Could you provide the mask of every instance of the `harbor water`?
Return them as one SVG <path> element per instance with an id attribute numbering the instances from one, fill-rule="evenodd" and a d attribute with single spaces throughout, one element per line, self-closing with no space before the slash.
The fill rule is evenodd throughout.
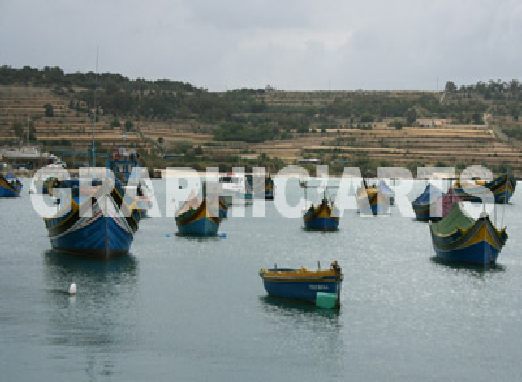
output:
<path id="1" fill-rule="evenodd" d="M 253 218 L 248 207 L 245 218 L 229 218 L 221 223 L 219 238 L 195 239 L 177 237 L 174 218 L 152 218 L 143 220 L 135 236 L 131 255 L 107 261 L 88 260 L 52 252 L 43 221 L 31 207 L 26 179 L 21 198 L 0 200 L 0 379 L 4 381 L 141 380 L 209 381 L 442 381 L 513 381 L 521 379 L 522 334 L 522 189 L 517 190 L 509 206 L 497 207 L 510 236 L 494 269 L 461 268 L 435 262 L 428 225 L 400 216 L 395 206 L 390 217 L 364 218 L 351 211 L 342 217 L 338 233 L 304 232 L 302 220 L 282 218 L 268 201 L 266 218 Z M 330 260 L 338 260 L 345 276 L 339 312 L 268 298 L 258 274 L 260 267 L 287 266 L 328 267 Z M 153 181 L 160 206 L 164 205 L 165 190 L 162 181 Z M 77 296 L 69 296 L 66 289 L 74 281 L 78 286 Z"/>

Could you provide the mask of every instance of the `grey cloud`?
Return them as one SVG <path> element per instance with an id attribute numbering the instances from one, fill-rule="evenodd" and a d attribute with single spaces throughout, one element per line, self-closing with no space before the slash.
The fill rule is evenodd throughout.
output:
<path id="1" fill-rule="evenodd" d="M 506 79 L 519 78 L 522 53 L 518 48 L 518 40 L 522 33 L 522 5 L 516 0 L 445 0 L 423 1 L 414 0 L 392 1 L 381 0 L 357 1 L 330 0 L 320 1 L 231 0 L 93 1 L 74 1 L 2 0 L 0 4 L 0 63 L 18 66 L 27 64 L 35 66 L 58 65 L 69 71 L 94 69 L 96 46 L 100 47 L 100 68 L 104 71 L 120 72 L 131 77 L 169 78 L 187 81 L 216 90 L 246 86 L 261 87 L 269 83 L 285 89 L 355 89 L 359 88 L 380 89 L 400 88 L 421 89 L 435 89 L 437 76 L 441 81 L 451 79 L 461 83 L 500 77 Z"/>

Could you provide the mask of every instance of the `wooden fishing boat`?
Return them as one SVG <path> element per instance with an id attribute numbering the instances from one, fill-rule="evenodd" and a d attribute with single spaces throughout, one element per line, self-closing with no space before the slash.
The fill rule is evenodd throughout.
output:
<path id="1" fill-rule="evenodd" d="M 212 216 L 207 205 L 207 200 L 203 199 L 200 203 L 197 198 L 191 198 L 184 204 L 178 212 L 175 218 L 179 234 L 183 236 L 195 236 L 202 237 L 215 236 L 217 235 L 219 226 L 221 219 L 218 212 L 217 216 Z"/>
<path id="2" fill-rule="evenodd" d="M 362 187 L 358 188 L 356 195 L 356 199 L 358 207 L 359 213 L 364 214 L 382 215 L 390 213 L 390 201 L 389 197 L 381 192 L 380 191 L 378 186 L 374 185 L 369 186 L 365 181 Z"/>
<path id="3" fill-rule="evenodd" d="M 463 185 L 457 180 L 453 186 L 456 194 L 462 197 L 465 201 L 478 202 L 482 201 L 481 196 L 484 187 L 490 190 L 493 194 L 495 203 L 500 204 L 508 204 L 516 188 L 516 180 L 512 175 L 504 174 L 488 182 L 478 179 L 473 181 L 474 185 L 469 186 L 465 192 Z"/>
<path id="4" fill-rule="evenodd" d="M 227 203 L 226 204 L 226 200 L 224 197 L 220 196 L 219 199 L 219 217 L 222 219 L 224 219 L 228 217 L 228 209 L 229 207 Z"/>
<path id="5" fill-rule="evenodd" d="M 394 192 L 388 185 L 385 181 L 381 179 L 378 183 L 377 188 L 378 188 L 378 192 L 387 200 L 390 206 L 393 206 L 394 204 L 395 193 Z"/>
<path id="6" fill-rule="evenodd" d="M 329 269 L 318 269 L 314 271 L 303 268 L 296 269 L 275 267 L 271 269 L 261 269 L 259 273 L 263 281 L 264 287 L 267 293 L 272 296 L 286 298 L 295 299 L 312 303 L 317 303 L 318 294 L 329 294 L 333 296 L 335 300 L 335 305 L 339 307 L 340 296 L 343 277 L 342 271 L 336 260 L 331 265 Z"/>
<path id="7" fill-rule="evenodd" d="M 84 204 L 89 202 L 89 199 L 81 202 L 78 178 L 73 180 L 61 181 L 54 185 L 60 188 L 69 188 L 71 192 L 71 210 L 64 215 L 44 219 L 53 249 L 84 256 L 106 258 L 118 255 L 127 254 L 132 243 L 135 230 L 130 226 L 111 195 L 94 198 L 91 217 L 80 216 L 80 212 L 83 208 L 80 203 Z M 102 211 L 102 206 L 105 206 L 105 211 Z"/>
<path id="8" fill-rule="evenodd" d="M 417 220 L 425 222 L 432 220 L 439 220 L 441 216 L 432 216 L 430 213 L 431 207 L 433 202 L 440 198 L 442 193 L 441 190 L 429 183 L 425 188 L 422 194 L 417 197 L 412 203 L 412 207 L 415 213 Z"/>
<path id="9" fill-rule="evenodd" d="M 274 183 L 273 179 L 269 176 L 265 178 L 265 200 L 273 200 L 274 198 Z"/>
<path id="10" fill-rule="evenodd" d="M 312 204 L 310 207 L 305 213 L 303 217 L 304 221 L 304 227 L 306 230 L 321 231 L 337 231 L 339 224 L 339 216 L 335 216 L 333 203 L 328 201 L 324 196 L 322 202 L 315 208 Z"/>
<path id="11" fill-rule="evenodd" d="M 18 197 L 23 187 L 22 182 L 11 174 L 7 174 L 6 176 L 0 175 L 0 197 Z"/>
<path id="12" fill-rule="evenodd" d="M 448 215 L 438 222 L 430 224 L 430 230 L 433 244 L 437 257 L 445 261 L 483 265 L 495 264 L 499 253 L 507 240 L 506 228 L 497 229 L 490 220 L 488 215 L 484 213 L 476 220 L 466 215 L 462 208 L 460 203 L 455 203 Z"/>
<path id="13" fill-rule="evenodd" d="M 142 218 L 146 217 L 148 209 L 152 204 L 145 193 L 141 184 L 130 186 L 129 180 L 135 167 L 139 167 L 139 154 L 133 149 L 131 150 L 121 147 L 114 150 L 111 157 L 106 162 L 106 168 L 110 169 L 113 173 L 115 178 L 115 186 L 112 195 L 118 206 L 124 209 L 128 222 L 133 228 L 137 229 Z M 125 200 L 124 199 L 127 190 L 131 190 L 131 186 L 133 189 L 134 196 Z"/>

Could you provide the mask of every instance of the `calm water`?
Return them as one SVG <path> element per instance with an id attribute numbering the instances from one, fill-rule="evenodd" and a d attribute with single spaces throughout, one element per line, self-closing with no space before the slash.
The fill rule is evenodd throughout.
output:
<path id="1" fill-rule="evenodd" d="M 91 261 L 45 252 L 50 248 L 43 222 L 32 210 L 26 188 L 21 199 L 0 201 L 0 371 L 2 380 L 125 380 L 230 381 L 333 381 L 337 380 L 406 381 L 513 381 L 521 379 L 522 337 L 522 194 L 520 188 L 506 211 L 505 220 L 510 238 L 499 258 L 500 267 L 487 271 L 453 268 L 434 262 L 428 226 L 399 216 L 396 211 L 388 218 L 360 218 L 353 212 L 342 219 L 340 232 L 329 235 L 302 232 L 300 220 L 281 219 L 270 202 L 266 218 L 227 219 L 220 228 L 228 237 L 214 240 L 192 240 L 169 235 L 176 231 L 173 219 L 144 219 L 134 241 L 131 256 L 108 262 Z M 339 259 L 345 274 L 341 311 L 335 313 L 295 304 L 286 304 L 266 298 L 258 273 L 260 266 L 314 266 L 319 259 L 325 267 L 331 259 Z M 78 295 L 72 298 L 64 293 L 71 281 L 78 283 Z M 155 191 L 164 193 L 158 182 Z"/>

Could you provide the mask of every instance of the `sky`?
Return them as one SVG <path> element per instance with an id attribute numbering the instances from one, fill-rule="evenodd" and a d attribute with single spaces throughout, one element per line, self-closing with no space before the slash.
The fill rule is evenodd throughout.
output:
<path id="1" fill-rule="evenodd" d="M 522 34 L 522 1 L 512 0 L 214 0 L 0 0 L 0 64 L 14 67 L 31 66 L 60 66 L 67 72 L 95 70 L 97 46 L 99 50 L 99 72 L 120 73 L 131 78 L 142 77 L 149 79 L 165 78 L 183 81 L 215 91 L 245 87 L 262 89 L 267 83 L 279 89 L 292 90 L 414 89 L 423 90 L 437 90 L 448 80 L 466 84 L 493 79 L 509 80 L 522 78 L 522 51 L 520 45 Z"/>

